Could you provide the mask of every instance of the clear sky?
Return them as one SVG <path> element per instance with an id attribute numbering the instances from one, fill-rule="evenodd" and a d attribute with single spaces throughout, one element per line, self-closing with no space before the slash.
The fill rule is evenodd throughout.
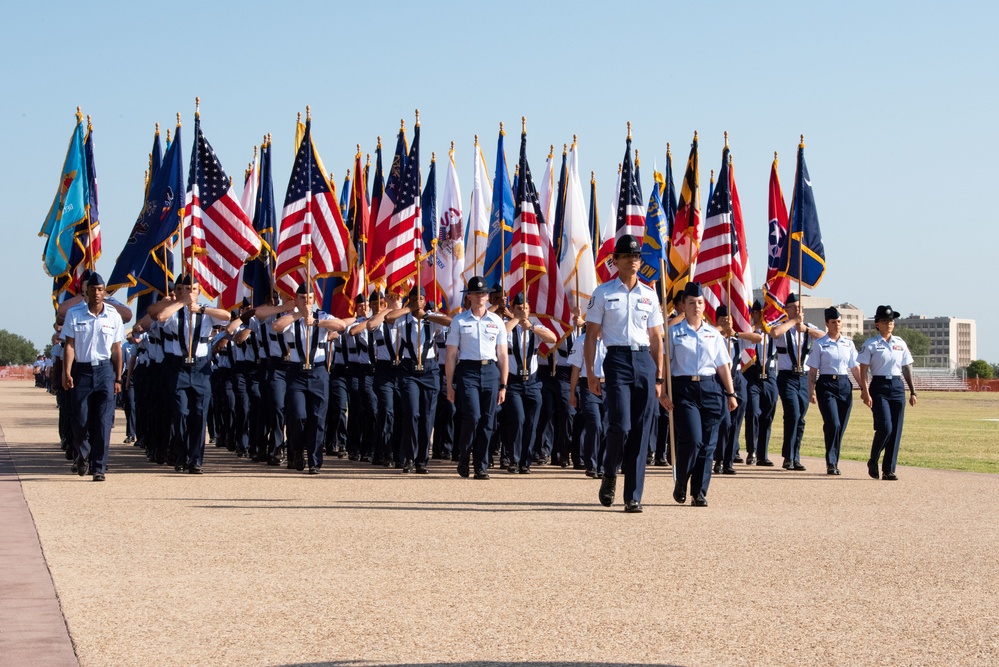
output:
<path id="1" fill-rule="evenodd" d="M 996 126 L 999 5 L 993 2 L 665 2 L 550 2 L 192 3 L 175 3 L 61 2 L 20 3 L 5 10 L 5 35 L 0 45 L 0 193 L 6 209 L 0 266 L 7 287 L 0 325 L 43 346 L 51 332 L 50 280 L 42 270 L 43 239 L 36 237 L 57 187 L 77 104 L 93 116 L 104 250 L 97 269 L 107 278 L 142 204 L 143 175 L 156 121 L 172 129 L 177 111 L 185 123 L 185 168 L 189 158 L 195 95 L 202 98 L 202 126 L 228 173 L 240 179 L 254 147 L 268 131 L 274 135 L 276 197 L 282 202 L 291 166 L 295 114 L 311 104 L 316 145 L 339 185 L 358 144 L 373 153 L 378 134 L 390 152 L 401 117 L 411 129 L 414 109 L 421 110 L 423 168 L 428 169 L 431 150 L 444 157 L 452 140 L 465 199 L 471 191 L 473 135 L 479 134 L 491 172 L 499 121 L 506 122 L 508 158 L 515 160 L 520 116 L 528 117 L 529 160 L 539 178 L 549 146 L 579 140 L 582 173 L 596 172 L 601 215 L 606 216 L 630 120 L 642 162 L 643 192 L 648 195 L 654 161 L 662 167 L 667 141 L 672 143 L 678 182 L 694 130 L 700 132 L 702 204 L 706 206 L 708 172 L 720 166 L 723 132 L 728 130 L 757 287 L 764 279 L 767 231 L 767 188 L 773 151 L 780 151 L 780 178 L 789 202 L 798 136 L 803 132 L 829 268 L 814 294 L 854 303 L 870 314 L 882 303 L 907 313 L 975 318 L 978 323 L 978 357 L 999 362 L 999 311 L 995 294 L 996 214 L 986 205 L 998 179 Z"/>

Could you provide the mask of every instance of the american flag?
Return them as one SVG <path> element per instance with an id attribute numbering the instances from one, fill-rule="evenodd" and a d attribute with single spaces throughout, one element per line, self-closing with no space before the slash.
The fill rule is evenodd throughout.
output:
<path id="1" fill-rule="evenodd" d="M 372 220 L 367 245 L 367 272 L 369 281 L 382 284 L 386 279 L 386 269 L 385 264 L 390 233 L 391 219 L 396 210 L 396 203 L 401 196 L 402 180 L 405 174 L 407 159 L 407 149 L 404 124 L 397 135 L 397 145 L 390 172 L 384 188 L 380 188 L 381 162 L 380 141 L 371 211 Z"/>
<path id="2" fill-rule="evenodd" d="M 615 240 L 625 235 L 633 235 L 639 239 L 643 238 L 645 231 L 645 217 L 646 211 L 643 200 L 640 184 L 638 180 L 637 164 L 633 166 L 631 154 L 632 141 L 630 130 L 626 143 L 626 151 L 622 165 L 621 180 L 618 197 L 616 228 Z"/>
<path id="3" fill-rule="evenodd" d="M 254 157 L 244 175 L 244 184 L 240 202 L 241 208 L 252 221 L 256 219 L 255 207 L 258 199 L 259 169 L 257 147 L 254 147 Z M 252 299 L 252 286 L 248 284 L 247 275 L 248 263 L 244 263 L 240 268 L 236 280 L 229 284 L 219 297 L 219 307 L 230 311 L 236 304 L 240 303 L 245 299 Z M 251 275 L 254 269 L 249 269 Z"/>
<path id="4" fill-rule="evenodd" d="M 705 311 L 710 321 L 715 321 L 715 311 L 719 305 L 728 304 L 728 292 L 731 288 L 733 244 L 732 227 L 732 201 L 729 177 L 729 150 L 727 144 L 723 151 L 722 164 L 717 184 L 708 203 L 703 237 L 693 272 L 693 280 L 699 282 L 705 290 Z"/>
<path id="5" fill-rule="evenodd" d="M 540 322 L 555 333 L 558 339 L 555 346 L 540 345 L 539 350 L 543 356 L 557 346 L 570 330 L 569 324 L 571 316 L 570 308 L 563 285 L 558 273 L 558 258 L 551 240 L 552 234 L 544 227 L 547 223 L 541 211 L 540 199 L 532 178 L 526 155 L 526 131 L 522 137 L 516 205 L 513 247 L 514 254 L 511 260 L 511 270 L 506 284 L 512 297 L 523 289 L 525 270 L 527 277 L 527 293 L 524 299 Z M 550 272 L 545 267 L 553 267 Z"/>
<path id="6" fill-rule="evenodd" d="M 190 169 L 185 209 L 184 256 L 190 259 L 192 271 L 209 297 L 216 298 L 238 278 L 239 271 L 245 261 L 260 254 L 261 240 L 235 194 L 231 180 L 225 173 L 219 160 L 201 131 L 200 116 L 195 116 L 195 138 Z"/>
<path id="7" fill-rule="evenodd" d="M 415 274 L 419 253 L 418 227 L 420 218 L 421 181 L 419 155 L 420 127 L 418 121 L 414 130 L 413 143 L 406 161 L 404 175 L 395 202 L 395 210 L 390 219 L 386 232 L 384 272 L 387 287 L 389 291 L 407 293 L 412 285 Z"/>
<path id="8" fill-rule="evenodd" d="M 733 246 L 732 269 L 733 273 L 730 312 L 733 318 L 733 326 L 736 332 L 752 332 L 752 324 L 750 313 L 750 305 L 752 301 L 752 278 L 742 210 L 734 175 L 734 167 L 729 159 L 729 176 L 732 204 Z M 745 346 L 740 357 L 744 367 L 752 363 L 756 356 L 755 347 Z"/>
<path id="9" fill-rule="evenodd" d="M 345 276 L 349 267 L 349 233 L 343 221 L 338 203 L 319 162 L 311 136 L 311 119 L 307 119 L 304 136 L 297 152 L 284 203 L 277 255 L 277 289 L 292 298 L 299 284 L 305 280 L 307 272 L 314 279 L 326 276 Z"/>

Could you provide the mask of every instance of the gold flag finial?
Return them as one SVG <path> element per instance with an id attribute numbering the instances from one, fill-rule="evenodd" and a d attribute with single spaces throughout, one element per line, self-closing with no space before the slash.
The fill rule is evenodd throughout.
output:
<path id="1" fill-rule="evenodd" d="M 272 135 L 273 134 L 269 133 L 267 135 L 267 143 L 269 147 L 272 143 Z"/>
<path id="2" fill-rule="evenodd" d="M 433 164 L 436 160 L 436 153 L 434 152 L 432 152 L 432 162 Z"/>
<path id="3" fill-rule="evenodd" d="M 802 150 L 805 146 L 804 140 L 804 136 L 802 133 L 800 136 L 800 141 L 799 148 L 802 148 Z"/>
<path id="4" fill-rule="evenodd" d="M 552 159 L 554 156 L 554 146 L 552 143 L 550 146 L 549 156 L 548 154 L 548 159 Z"/>
<path id="5" fill-rule="evenodd" d="M 298 112 L 297 115 L 297 123 L 300 124 L 301 122 L 302 115 L 301 112 Z"/>
<path id="6" fill-rule="evenodd" d="M 196 111 L 195 113 L 196 117 L 200 117 L 200 97 L 196 97 Z"/>
<path id="7" fill-rule="evenodd" d="M 774 160 L 776 161 L 778 158 L 778 151 L 774 151 Z"/>
<path id="8" fill-rule="evenodd" d="M 724 143 L 725 149 L 729 147 L 728 133 L 726 130 L 724 133 Z"/>
<path id="9" fill-rule="evenodd" d="M 591 171 L 591 184 L 595 184 L 595 172 L 593 171 Z"/>
<path id="10" fill-rule="evenodd" d="M 635 163 L 637 167 L 640 164 L 639 153 L 638 149 L 635 149 Z"/>
<path id="11" fill-rule="evenodd" d="M 82 112 L 82 108 L 79 106 L 77 106 L 76 113 L 76 117 L 78 121 L 78 123 L 82 121 L 83 116 Z"/>
<path id="12" fill-rule="evenodd" d="M 477 146 L 478 146 L 478 134 L 474 135 L 474 145 Z"/>
<path id="13" fill-rule="evenodd" d="M 160 125 L 157 121 L 157 123 L 155 123 L 155 134 L 157 134 L 157 136 L 160 132 Z"/>
<path id="14" fill-rule="evenodd" d="M 92 130 L 92 120 L 91 115 L 87 114 L 87 122 L 88 130 Z"/>
<path id="15" fill-rule="evenodd" d="M 179 128 L 182 125 L 181 120 L 181 114 L 179 111 L 176 115 L 176 124 Z"/>
<path id="16" fill-rule="evenodd" d="M 572 145 L 574 148 L 577 144 L 577 135 L 575 134 L 573 136 L 573 140 Z"/>
<path id="17" fill-rule="evenodd" d="M 454 150 L 454 142 L 453 139 L 450 143 L 450 149 L 449 154 L 453 154 Z"/>
<path id="18" fill-rule="evenodd" d="M 309 121 L 311 120 L 311 106 L 307 104 L 306 111 L 306 120 Z"/>
<path id="19" fill-rule="evenodd" d="M 628 121 L 627 124 L 627 138 L 630 139 L 632 138 L 632 125 L 630 121 Z"/>
<path id="20" fill-rule="evenodd" d="M 366 154 L 366 166 L 370 166 L 371 162 L 371 158 L 370 154 Z"/>
<path id="21" fill-rule="evenodd" d="M 256 159 L 258 155 L 258 145 L 257 147 L 255 144 L 253 154 L 254 152 L 254 159 Z"/>
<path id="22" fill-rule="evenodd" d="M 379 150 L 382 146 L 382 143 L 380 135 L 377 138 L 377 147 Z"/>
<path id="23" fill-rule="evenodd" d="M 415 126 L 418 127 L 420 126 L 420 113 L 419 109 L 415 109 Z"/>
<path id="24" fill-rule="evenodd" d="M 168 128 L 166 132 L 167 136 L 166 137 L 167 144 L 168 143 L 171 141 L 171 130 Z"/>
<path id="25" fill-rule="evenodd" d="M 360 156 L 361 154 L 361 149 L 360 144 L 356 144 L 357 156 Z"/>
<path id="26" fill-rule="evenodd" d="M 698 139 L 698 133 L 695 129 L 694 134 L 694 141 L 696 142 Z"/>
<path id="27" fill-rule="evenodd" d="M 733 163 L 733 157 L 731 153 L 729 155 L 729 165 L 731 166 Z"/>
<path id="28" fill-rule="evenodd" d="M 620 162 L 618 165 L 618 173 L 619 175 L 622 171 L 622 165 Z"/>
<path id="29" fill-rule="evenodd" d="M 500 134 L 503 136 L 505 136 L 504 124 L 503 122 L 500 122 Z"/>
<path id="30" fill-rule="evenodd" d="M 522 134 L 526 134 L 526 116 L 522 116 Z"/>
<path id="31" fill-rule="evenodd" d="M 564 143 L 563 146 L 563 155 L 564 157 L 567 153 L 567 144 Z"/>
<path id="32" fill-rule="evenodd" d="M 710 182 L 714 183 L 714 169 L 711 169 L 710 172 Z"/>
<path id="33" fill-rule="evenodd" d="M 671 147 L 670 142 L 667 142 L 667 149 L 666 154 L 668 158 L 671 154 Z"/>

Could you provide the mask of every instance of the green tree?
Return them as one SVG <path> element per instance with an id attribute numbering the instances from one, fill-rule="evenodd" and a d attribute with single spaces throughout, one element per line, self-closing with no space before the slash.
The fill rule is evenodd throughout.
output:
<path id="1" fill-rule="evenodd" d="M 977 378 L 987 380 L 993 379 L 994 375 L 993 368 L 989 363 L 983 360 L 976 360 L 971 362 L 967 368 L 967 376 L 969 379 L 973 379 Z"/>
<path id="2" fill-rule="evenodd" d="M 22 336 L 4 330 L 0 330 L 0 365 L 11 365 L 30 364 L 34 362 L 38 354 L 37 350 L 31 342 Z"/>
<path id="3" fill-rule="evenodd" d="M 928 336 L 920 332 L 897 324 L 893 331 L 893 335 L 902 338 L 906 343 L 913 357 L 924 357 L 930 355 L 930 340 Z M 870 330 L 863 333 L 854 334 L 853 339 L 858 350 L 862 347 L 863 343 L 869 338 L 879 334 L 876 330 Z"/>

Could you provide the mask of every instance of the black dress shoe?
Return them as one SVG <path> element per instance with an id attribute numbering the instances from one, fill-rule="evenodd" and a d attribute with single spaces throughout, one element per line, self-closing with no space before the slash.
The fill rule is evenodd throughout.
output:
<path id="1" fill-rule="evenodd" d="M 320 470 L 314 466 L 310 466 L 308 472 L 309 475 L 318 475 L 320 474 Z"/>
<path id="2" fill-rule="evenodd" d="M 521 466 L 519 469 L 519 474 L 531 474 L 531 470 L 530 467 L 525 466 Z"/>
<path id="3" fill-rule="evenodd" d="M 886 481 L 897 481 L 898 479 L 897 475 L 894 473 L 885 473 L 882 475 L 882 479 Z"/>
<path id="4" fill-rule="evenodd" d="M 414 465 L 413 460 L 407 459 L 403 462 L 402 469 L 402 473 L 409 473 L 413 471 Z"/>
<path id="5" fill-rule="evenodd" d="M 747 456 L 746 461 L 745 460 L 746 465 L 753 465 L 756 461 L 756 460 L 755 456 L 751 455 Z"/>
<path id="6" fill-rule="evenodd" d="M 806 469 L 807 468 L 803 465 L 799 463 L 794 463 L 792 467 L 793 471 L 805 471 Z"/>
<path id="7" fill-rule="evenodd" d="M 679 504 L 685 503 L 686 499 L 686 485 L 681 485 L 681 482 L 676 482 L 674 487 L 673 496 L 674 500 Z"/>
<path id="8" fill-rule="evenodd" d="M 415 468 L 415 473 L 418 474 L 429 474 L 429 471 L 427 467 L 423 465 L 417 464 Z"/>
<path id="9" fill-rule="evenodd" d="M 105 475 L 102 473 L 97 473 L 93 475 L 93 481 L 96 482 L 101 482 L 105 481 Z"/>
<path id="10" fill-rule="evenodd" d="M 470 474 L 469 467 L 468 463 L 458 463 L 457 469 L 458 475 L 464 478 L 468 478 Z"/>
<path id="11" fill-rule="evenodd" d="M 638 501 L 634 500 L 630 500 L 625 503 L 624 511 L 627 513 L 639 513 L 643 512 L 642 506 Z"/>
<path id="12" fill-rule="evenodd" d="M 77 458 L 75 463 L 76 469 L 77 474 L 82 477 L 86 475 L 88 466 L 87 462 L 81 458 Z"/>
<path id="13" fill-rule="evenodd" d="M 598 497 L 601 504 L 606 507 L 610 507 L 613 503 L 616 491 L 616 476 L 605 476 L 601 482 L 601 485 L 598 493 Z"/>
<path id="14" fill-rule="evenodd" d="M 199 466 L 192 466 L 188 469 L 189 474 L 194 474 L 199 475 L 203 474 L 203 469 Z"/>
<path id="15" fill-rule="evenodd" d="M 507 467 L 507 472 L 510 474 L 517 474 L 518 472 L 518 467 L 516 466 L 512 466 L 512 465 Z"/>
<path id="16" fill-rule="evenodd" d="M 654 462 L 654 466 L 661 467 L 667 466 L 668 464 L 665 458 L 661 458 L 657 457 Z"/>
<path id="17" fill-rule="evenodd" d="M 490 479 L 490 475 L 488 473 L 484 472 L 480 472 L 476 471 L 474 475 L 474 479 L 479 480 L 486 480 Z"/>
<path id="18" fill-rule="evenodd" d="M 699 507 L 708 507 L 708 502 L 703 494 L 699 494 L 697 497 L 692 500 L 692 506 Z"/>
<path id="19" fill-rule="evenodd" d="M 586 476 L 591 478 L 595 477 L 596 473 L 595 470 L 591 469 L 587 469 L 586 468 L 585 473 Z"/>
<path id="20" fill-rule="evenodd" d="M 713 474 L 720 474 L 722 470 L 722 464 L 720 461 L 716 461 L 713 466 Z"/>
<path id="21" fill-rule="evenodd" d="M 733 460 L 734 463 L 743 463 L 743 459 L 741 456 L 737 455 L 736 455 Z"/>
<path id="22" fill-rule="evenodd" d="M 879 477 L 877 462 L 873 460 L 868 460 L 867 464 L 869 476 L 874 479 L 878 479 Z"/>
<path id="23" fill-rule="evenodd" d="M 841 473 L 837 466 L 836 468 L 835 467 L 832 474 L 835 475 L 841 475 Z"/>
<path id="24" fill-rule="evenodd" d="M 737 474 L 737 472 L 735 468 L 729 467 L 727 467 L 723 469 L 722 474 L 727 475 L 733 475 Z"/>
<path id="25" fill-rule="evenodd" d="M 835 473 L 835 466 L 829 465 L 827 465 L 827 475 L 834 475 Z"/>
<path id="26" fill-rule="evenodd" d="M 782 464 L 782 468 L 785 470 L 791 470 L 793 466 L 793 462 L 786 458 Z"/>
<path id="27" fill-rule="evenodd" d="M 775 464 L 771 460 L 767 459 L 761 459 L 756 462 L 756 466 L 767 467 L 774 467 Z"/>

